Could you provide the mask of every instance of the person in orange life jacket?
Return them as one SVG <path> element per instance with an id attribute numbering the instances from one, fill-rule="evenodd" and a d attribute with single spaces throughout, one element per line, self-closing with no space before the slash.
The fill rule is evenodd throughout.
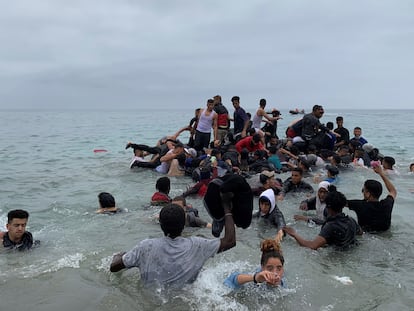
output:
<path id="1" fill-rule="evenodd" d="M 152 195 L 151 202 L 152 205 L 163 205 L 171 202 L 171 198 L 169 197 L 170 187 L 170 179 L 167 177 L 161 177 L 157 179 L 156 184 L 156 189 L 157 191 Z"/>

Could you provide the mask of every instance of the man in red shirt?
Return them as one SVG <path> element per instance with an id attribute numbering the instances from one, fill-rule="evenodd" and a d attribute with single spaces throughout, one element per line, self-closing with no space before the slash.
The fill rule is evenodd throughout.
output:
<path id="1" fill-rule="evenodd" d="M 235 146 L 238 152 L 242 154 L 243 149 L 246 149 L 249 153 L 258 150 L 265 150 L 264 146 L 261 142 L 261 138 L 260 134 L 255 134 L 252 136 L 248 136 L 238 141 Z"/>

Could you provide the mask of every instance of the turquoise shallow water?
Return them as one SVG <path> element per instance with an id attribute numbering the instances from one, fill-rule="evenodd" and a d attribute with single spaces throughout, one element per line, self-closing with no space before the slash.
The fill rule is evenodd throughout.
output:
<path id="1" fill-rule="evenodd" d="M 160 175 L 150 170 L 130 170 L 128 166 L 132 153 L 124 148 L 127 141 L 154 144 L 157 139 L 187 124 L 193 114 L 193 110 L 167 111 L 67 111 L 63 112 L 1 111 L 0 136 L 0 228 L 4 231 L 7 213 L 10 209 L 23 208 L 30 212 L 29 230 L 41 241 L 41 246 L 28 253 L 0 253 L 0 300 L 2 305 L 8 302 L 8 310 L 189 310 L 254 310 L 411 310 L 414 302 L 410 295 L 414 290 L 413 255 L 414 213 L 412 208 L 414 196 L 409 189 L 414 189 L 414 176 L 408 173 L 408 164 L 414 161 L 414 129 L 411 122 L 413 111 L 341 111 L 348 129 L 358 126 L 363 127 L 363 135 L 385 155 L 394 155 L 401 175 L 393 179 L 398 191 L 391 231 L 380 235 L 364 235 L 360 246 L 348 252 L 338 253 L 328 248 L 317 251 L 300 248 L 295 241 L 287 237 L 282 244 L 286 259 L 285 267 L 289 290 L 281 292 L 268 292 L 249 290 L 233 293 L 222 285 L 224 278 L 234 270 L 253 271 L 260 261 L 259 243 L 262 238 L 273 236 L 273 231 L 253 225 L 246 230 L 237 229 L 237 247 L 210 260 L 195 283 L 179 292 L 167 293 L 146 290 L 139 285 L 137 269 L 118 274 L 111 274 L 108 269 L 113 253 L 130 248 L 143 238 L 161 236 L 161 230 L 153 219 L 158 209 L 145 209 L 154 190 L 155 181 Z M 349 198 L 359 198 L 363 180 L 378 177 L 369 170 L 359 170 L 353 173 L 343 174 L 339 188 Z M 112 216 L 96 215 L 97 194 L 102 191 L 112 192 L 120 207 L 127 208 L 130 212 Z M 318 228 L 310 228 L 301 223 L 293 224 L 293 218 L 301 198 L 290 198 L 279 204 L 287 220 L 303 235 L 310 238 L 319 233 Z M 172 196 L 180 194 L 192 181 L 187 178 L 172 178 Z M 282 135 L 285 127 L 295 118 L 282 111 L 284 119 L 279 122 L 278 135 Z M 326 109 L 322 122 L 334 121 L 339 112 Z M 199 209 L 204 218 L 209 218 L 198 198 L 190 198 L 190 202 Z M 353 285 L 344 285 L 336 280 L 334 276 L 347 276 L 353 281 Z M 212 237 L 207 228 L 184 232 Z M 105 153 L 94 153 L 93 149 L 107 149 Z M 182 137 L 185 142 L 188 137 L 185 133 Z"/>

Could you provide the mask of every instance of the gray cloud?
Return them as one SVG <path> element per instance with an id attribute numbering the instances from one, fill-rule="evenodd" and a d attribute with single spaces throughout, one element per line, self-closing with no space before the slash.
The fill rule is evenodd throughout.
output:
<path id="1" fill-rule="evenodd" d="M 337 108 L 345 107 L 384 108 L 410 108 L 413 64 L 411 60 L 414 50 L 414 21 L 412 17 L 414 3 L 407 1 L 302 1 L 187 1 L 45 1 L 35 2 L 27 0 L 9 3 L 0 13 L 0 39 L 3 45 L 0 55 L 0 108 L 106 108 L 127 109 L 149 104 L 153 107 L 173 106 L 193 108 L 204 104 L 205 99 L 219 93 L 228 102 L 230 97 L 239 94 L 245 107 L 255 107 L 259 98 L 264 97 L 274 106 L 284 109 L 295 107 L 309 107 L 316 103 Z"/>

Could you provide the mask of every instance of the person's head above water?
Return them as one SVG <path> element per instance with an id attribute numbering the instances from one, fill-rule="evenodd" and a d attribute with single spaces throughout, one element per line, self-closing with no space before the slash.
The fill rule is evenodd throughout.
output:
<path id="1" fill-rule="evenodd" d="M 171 238 L 175 238 L 181 235 L 185 225 L 185 213 L 182 207 L 176 204 L 169 204 L 162 208 L 159 216 L 159 220 L 161 228 L 165 235 Z"/>
<path id="2" fill-rule="evenodd" d="M 273 239 L 266 239 L 261 242 L 261 249 L 262 253 L 261 260 L 261 265 L 262 271 L 268 271 L 278 275 L 277 283 L 280 283 L 284 272 L 284 268 L 283 268 L 285 260 L 279 243 L 278 243 Z M 270 284 L 273 285 L 279 285 L 277 284 Z"/>
<path id="3" fill-rule="evenodd" d="M 116 203 L 114 198 L 110 193 L 106 192 L 102 192 L 98 194 L 98 198 L 99 202 L 101 208 L 112 208 L 116 206 Z"/>

